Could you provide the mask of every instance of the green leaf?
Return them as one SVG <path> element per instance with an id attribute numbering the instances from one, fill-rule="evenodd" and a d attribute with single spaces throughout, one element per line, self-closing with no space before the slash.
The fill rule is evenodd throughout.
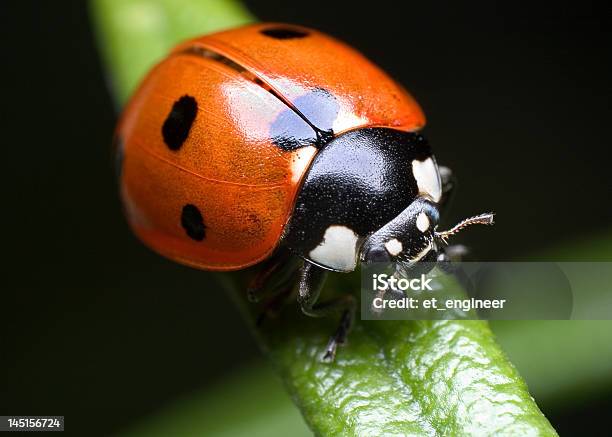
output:
<path id="1" fill-rule="evenodd" d="M 321 354 L 335 326 L 335 320 L 317 320 L 303 316 L 296 308 L 286 308 L 279 319 L 271 320 L 257 332 L 258 338 L 283 377 L 286 385 L 313 431 L 319 435 L 557 435 L 529 395 L 526 385 L 495 342 L 487 323 L 483 321 L 357 321 L 349 340 L 349 345 L 339 350 L 335 363 L 329 364 L 321 362 Z M 339 289 L 358 289 L 355 275 L 338 274 L 322 293 L 329 296 Z M 240 280 L 230 283 L 224 276 L 228 290 L 238 292 L 236 297 L 252 324 L 257 311 L 243 301 L 244 283 Z M 446 287 L 459 287 L 448 276 Z"/>
<path id="2" fill-rule="evenodd" d="M 305 318 L 294 306 L 290 306 L 280 319 L 271 321 L 263 330 L 254 330 L 275 364 L 292 396 L 311 428 L 319 435 L 430 435 L 434 434 L 453 435 L 556 435 L 530 396 L 524 383 L 496 344 L 486 322 L 473 321 L 401 322 L 381 321 L 357 322 L 347 347 L 342 348 L 333 364 L 321 363 L 320 354 L 336 321 Z M 118 99 L 124 101 L 146 70 L 163 56 L 173 44 L 188 37 L 247 22 L 251 19 L 247 12 L 234 1 L 192 0 L 96 0 L 92 3 L 94 20 L 97 24 L 100 45 L 106 58 Z M 245 277 L 224 275 L 223 280 L 239 302 L 251 324 L 256 314 L 255 308 L 244 303 Z M 334 291 L 356 290 L 356 275 L 335 275 L 336 280 L 329 283 L 323 296 L 329 296 Z"/>

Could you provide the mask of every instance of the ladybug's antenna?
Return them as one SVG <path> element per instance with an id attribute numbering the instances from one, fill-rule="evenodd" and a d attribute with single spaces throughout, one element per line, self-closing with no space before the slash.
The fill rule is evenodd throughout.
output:
<path id="1" fill-rule="evenodd" d="M 441 240 L 446 244 L 448 244 L 448 238 L 457 233 L 464 228 L 471 225 L 477 224 L 490 225 L 494 225 L 494 213 L 484 213 L 479 215 L 468 218 L 463 220 L 450 229 L 446 231 L 439 232 L 435 231 L 434 233 L 434 237 Z"/>

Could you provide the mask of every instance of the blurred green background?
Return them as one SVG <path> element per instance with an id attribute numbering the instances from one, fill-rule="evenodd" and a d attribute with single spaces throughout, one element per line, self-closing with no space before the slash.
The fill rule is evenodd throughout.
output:
<path id="1" fill-rule="evenodd" d="M 40 2 L 11 0 L 1 4 L 4 164 L 3 211 L 5 257 L 0 298 L 0 414 L 59 414 L 67 416 L 67 428 L 75 431 L 95 427 L 87 436 L 129 430 L 166 435 L 180 425 L 197 434 L 208 433 L 282 435 L 302 421 L 264 362 L 236 309 L 207 274 L 173 264 L 146 250 L 130 233 L 122 218 L 112 175 L 109 144 L 117 113 L 99 57 L 85 1 Z M 477 259 L 509 260 L 535 256 L 573 260 L 612 260 L 612 250 L 608 124 L 610 119 L 608 16 L 588 2 L 543 2 L 524 7 L 506 2 L 404 2 L 378 1 L 375 7 L 316 1 L 303 4 L 275 1 L 246 1 L 248 9 L 262 20 L 292 22 L 316 27 L 353 44 L 404 84 L 424 107 L 430 121 L 426 131 L 440 162 L 451 166 L 459 177 L 459 189 L 447 222 L 484 210 L 497 212 L 496 232 L 468 232 L 460 238 L 474 249 Z M 611 323 L 600 322 L 501 322 L 493 325 L 503 346 L 526 379 L 541 408 L 561 435 L 605 435 L 612 383 Z"/>

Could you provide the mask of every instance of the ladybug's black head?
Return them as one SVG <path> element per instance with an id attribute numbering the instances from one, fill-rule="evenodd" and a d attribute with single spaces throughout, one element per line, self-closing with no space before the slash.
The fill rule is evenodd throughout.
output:
<path id="1" fill-rule="evenodd" d="M 434 231 L 439 221 L 439 212 L 436 204 L 424 198 L 419 197 L 394 219 L 372 234 L 365 240 L 361 248 L 361 260 L 368 263 L 375 262 L 416 262 L 436 254 L 436 240 Z"/>
<path id="2" fill-rule="evenodd" d="M 361 260 L 366 263 L 381 262 L 393 262 L 411 264 L 420 261 L 435 261 L 437 258 L 439 245 L 447 243 L 447 239 L 465 227 L 474 224 L 493 224 L 493 214 L 484 214 L 466 219 L 447 231 L 437 232 L 439 217 L 438 208 L 436 204 L 422 197 L 418 197 L 398 216 L 367 238 L 361 247 Z"/>

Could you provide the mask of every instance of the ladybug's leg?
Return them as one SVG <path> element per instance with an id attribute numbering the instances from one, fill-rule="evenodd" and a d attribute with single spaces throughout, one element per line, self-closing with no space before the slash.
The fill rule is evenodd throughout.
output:
<path id="1" fill-rule="evenodd" d="M 451 169 L 445 166 L 440 166 L 439 169 L 442 187 L 442 197 L 439 203 L 441 208 L 444 208 L 448 206 L 455 190 L 453 189 L 456 187 L 457 181 L 455 176 Z"/>
<path id="2" fill-rule="evenodd" d="M 442 197 L 440 203 L 440 209 L 448 208 L 449 205 L 453 197 L 457 183 L 457 179 L 451 169 L 445 166 L 440 166 L 439 169 L 442 186 Z M 445 269 L 452 270 L 452 262 L 460 262 L 464 256 L 469 253 L 469 249 L 463 245 L 452 245 L 439 249 L 437 260 Z"/>
<path id="3" fill-rule="evenodd" d="M 450 168 L 445 166 L 439 166 L 439 171 L 441 180 L 442 188 L 442 193 L 445 194 L 451 192 L 456 184 L 456 178 L 454 174 Z"/>
<path id="4" fill-rule="evenodd" d="M 249 301 L 255 303 L 259 302 L 265 298 L 271 296 L 278 294 L 279 289 L 286 288 L 285 286 L 293 276 L 298 267 L 296 258 L 284 252 L 282 254 L 278 254 L 271 259 L 264 265 L 262 269 L 258 271 L 249 284 L 247 288 L 247 297 Z"/>
<path id="5" fill-rule="evenodd" d="M 268 318 L 275 317 L 288 299 L 294 289 L 299 263 L 299 259 L 285 252 L 276 256 L 263 266 L 250 282 L 247 288 L 247 296 L 248 300 L 254 303 L 264 301 L 262 310 L 256 321 L 256 325 L 259 326 Z"/>
<path id="6" fill-rule="evenodd" d="M 438 259 L 437 260 L 441 262 L 461 262 L 465 256 L 469 254 L 470 250 L 467 246 L 461 244 L 457 244 L 444 247 L 439 249 Z"/>
<path id="7" fill-rule="evenodd" d="M 280 269 L 282 262 L 281 260 L 273 260 L 273 261 L 264 266 L 253 278 L 250 282 L 247 288 L 247 297 L 250 302 L 255 303 L 259 302 L 270 292 L 272 287 L 269 286 L 270 278 L 274 276 L 274 273 Z"/>
<path id="8" fill-rule="evenodd" d="M 353 322 L 356 306 L 355 298 L 351 294 L 344 295 L 327 302 L 321 303 L 317 303 L 327 275 L 327 271 L 309 262 L 304 262 L 300 272 L 300 276 L 298 286 L 298 301 L 303 312 L 307 315 L 314 317 L 324 317 L 340 313 L 341 315 L 340 323 L 335 333 L 329 340 L 323 359 L 325 361 L 333 361 L 335 356 L 338 345 L 344 344 Z"/>
<path id="9" fill-rule="evenodd" d="M 292 295 L 292 291 L 294 290 L 294 282 L 289 282 L 285 284 L 283 288 L 279 288 L 278 292 L 272 296 L 263 304 L 263 308 L 256 320 L 256 326 L 259 327 L 268 319 L 277 317 L 281 310 Z"/>
<path id="10" fill-rule="evenodd" d="M 454 246 L 450 246 L 439 252 L 437 259 L 437 266 L 443 271 L 450 275 L 454 276 L 456 280 L 460 283 L 463 288 L 467 293 L 469 297 L 474 297 L 475 295 L 474 285 L 465 269 L 461 263 L 460 264 L 462 254 L 456 255 L 452 253 L 459 248 L 462 253 L 467 253 L 467 248 L 462 245 L 456 245 Z"/>

